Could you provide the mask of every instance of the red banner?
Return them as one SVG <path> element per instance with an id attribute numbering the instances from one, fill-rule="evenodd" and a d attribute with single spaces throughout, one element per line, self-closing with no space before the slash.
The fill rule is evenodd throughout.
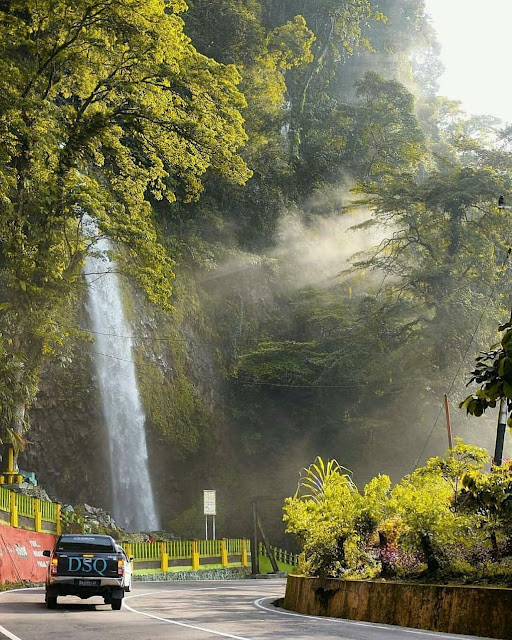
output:
<path id="1" fill-rule="evenodd" d="M 32 532 L 8 526 L 0 525 L 0 583 L 10 582 L 17 583 L 24 581 L 35 582 L 44 582 L 46 577 L 46 571 L 49 559 L 42 555 L 43 549 L 53 549 L 55 543 L 56 535 Z"/>

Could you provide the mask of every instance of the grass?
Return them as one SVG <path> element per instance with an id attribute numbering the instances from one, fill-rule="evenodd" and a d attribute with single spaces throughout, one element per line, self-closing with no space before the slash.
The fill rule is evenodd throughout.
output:
<path id="1" fill-rule="evenodd" d="M 265 574 L 273 572 L 272 566 L 269 558 L 264 556 L 260 555 L 259 559 L 260 569 L 260 574 Z M 278 561 L 277 560 L 278 567 L 280 571 L 288 573 L 292 573 L 294 569 L 294 566 Z"/>

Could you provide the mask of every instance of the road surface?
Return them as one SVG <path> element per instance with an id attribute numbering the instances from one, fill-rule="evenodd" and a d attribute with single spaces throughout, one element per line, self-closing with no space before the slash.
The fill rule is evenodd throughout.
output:
<path id="1" fill-rule="evenodd" d="M 471 637 L 458 635 L 435 633 L 376 624 L 303 616 L 278 609 L 271 603 L 284 596 L 285 580 L 272 579 L 214 582 L 177 582 L 135 583 L 133 591 L 126 595 L 122 611 L 113 611 L 98 597 L 85 600 L 70 596 L 59 598 L 57 610 L 47 610 L 44 601 L 44 589 L 37 588 L 0 593 L 0 640 L 23 640 L 220 640 L 224 639 L 239 640 L 442 640 Z"/>

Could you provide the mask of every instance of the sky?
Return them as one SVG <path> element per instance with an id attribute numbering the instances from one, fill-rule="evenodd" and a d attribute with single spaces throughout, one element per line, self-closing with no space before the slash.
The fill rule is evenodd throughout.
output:
<path id="1" fill-rule="evenodd" d="M 441 58 L 446 70 L 440 80 L 440 95 L 461 101 L 466 111 L 472 114 L 490 114 L 512 123 L 512 0 L 426 0 L 427 11 L 431 16 L 442 48 Z"/>

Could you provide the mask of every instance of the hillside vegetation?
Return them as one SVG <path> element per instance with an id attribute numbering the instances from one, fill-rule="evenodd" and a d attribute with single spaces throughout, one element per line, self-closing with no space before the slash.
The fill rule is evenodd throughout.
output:
<path id="1" fill-rule="evenodd" d="M 209 486 L 219 490 L 221 533 L 230 536 L 247 534 L 249 496 L 264 496 L 267 521 L 280 515 L 277 498 L 293 493 L 297 470 L 318 454 L 341 461 L 361 482 L 382 471 L 397 479 L 421 460 L 444 449 L 439 413 L 444 392 L 456 402 L 465 396 L 465 376 L 477 351 L 495 342 L 495 327 L 508 316 L 508 248 L 512 242 L 508 211 L 497 208 L 498 196 L 511 196 L 511 130 L 492 117 L 469 117 L 455 101 L 437 95 L 438 45 L 422 0 L 172 0 L 9 1 L 0 4 L 0 437 L 22 451 L 20 463 L 39 472 L 48 489 L 65 501 L 89 501 L 108 508 L 110 499 L 93 369 L 93 340 L 83 303 L 85 285 L 80 271 L 90 246 L 81 229 L 85 212 L 97 219 L 100 231 L 117 242 L 127 310 L 135 333 L 139 384 L 145 408 L 154 486 L 165 527 L 189 535 L 202 535 L 201 490 Z M 468 422 L 461 413 L 453 416 L 455 431 L 470 441 L 489 444 L 486 422 Z"/>

